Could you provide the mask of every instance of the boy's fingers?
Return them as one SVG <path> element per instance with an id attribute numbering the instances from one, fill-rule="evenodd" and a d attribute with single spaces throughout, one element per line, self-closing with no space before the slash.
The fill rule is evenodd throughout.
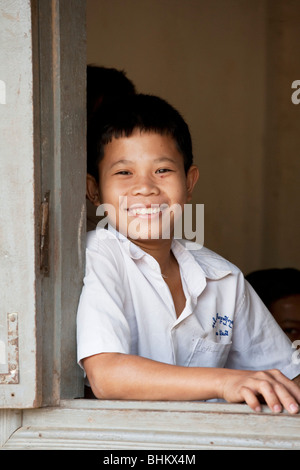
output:
<path id="1" fill-rule="evenodd" d="M 240 392 L 243 399 L 252 410 L 257 412 L 261 411 L 261 406 L 257 397 L 255 393 L 249 388 L 244 386 L 244 387 L 241 388 Z"/>
<path id="2" fill-rule="evenodd" d="M 277 413 L 282 411 L 282 406 L 283 404 L 279 396 L 278 397 L 278 392 L 282 392 L 277 387 L 277 394 L 275 391 L 274 385 L 267 381 L 261 381 L 260 385 L 259 386 L 259 392 L 261 393 L 270 409 L 274 412 Z M 279 393 L 280 396 L 283 393 Z M 284 388 L 283 385 L 282 388 Z"/>
<path id="3" fill-rule="evenodd" d="M 284 407 L 289 413 L 294 414 L 299 412 L 300 395 L 298 387 L 291 381 L 278 371 L 272 371 L 259 372 L 259 376 L 254 378 L 245 386 L 241 387 L 240 392 L 242 397 L 252 410 L 256 411 L 260 411 L 260 405 L 258 396 L 261 395 L 272 412 L 277 413 L 281 412 Z"/>
<path id="4" fill-rule="evenodd" d="M 284 408 L 290 413 L 295 414 L 293 413 L 298 413 L 299 409 L 299 406 L 293 394 L 290 393 L 290 392 L 284 385 L 277 383 L 274 387 L 275 392 L 279 398 Z"/>
<path id="5" fill-rule="evenodd" d="M 273 383 L 266 380 L 262 380 L 259 385 L 259 392 L 261 393 L 270 409 L 276 413 L 282 411 L 283 406 L 288 412 L 293 414 L 299 412 L 299 407 L 295 398 L 295 397 L 286 386 L 281 383 L 277 381 Z"/>
<path id="6" fill-rule="evenodd" d="M 271 371 L 276 381 L 275 391 L 277 389 L 283 393 L 283 398 L 286 402 L 288 407 L 294 403 L 299 410 L 300 398 L 300 388 L 293 381 L 289 379 L 279 371 L 275 370 L 276 371 Z M 277 386 L 282 384 L 283 389 L 279 387 Z M 296 409 L 293 407 L 294 410 Z M 286 406 L 285 407 L 287 410 Z"/>

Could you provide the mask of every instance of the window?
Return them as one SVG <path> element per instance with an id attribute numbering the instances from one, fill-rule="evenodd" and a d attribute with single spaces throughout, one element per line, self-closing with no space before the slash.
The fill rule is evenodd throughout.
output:
<path id="1" fill-rule="evenodd" d="M 82 373 L 76 363 L 75 326 L 77 305 L 84 271 L 85 233 L 85 116 L 85 0 L 1 0 L 0 17 L 1 24 L 0 75 L 0 121 L 1 125 L 0 156 L 1 193 L 0 202 L 0 286 L 0 447 L 7 449 L 113 449 L 124 448 L 131 449 L 268 448 L 300 448 L 299 417 L 285 415 L 273 416 L 269 413 L 253 414 L 246 405 L 198 403 L 124 402 L 85 400 L 76 400 L 83 392 Z"/>

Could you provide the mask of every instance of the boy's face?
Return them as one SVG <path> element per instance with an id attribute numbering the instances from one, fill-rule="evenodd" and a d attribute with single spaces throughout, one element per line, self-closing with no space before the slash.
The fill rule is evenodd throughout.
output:
<path id="1" fill-rule="evenodd" d="M 104 156 L 99 165 L 99 184 L 95 205 L 106 204 L 112 209 L 108 211 L 111 224 L 120 232 L 124 234 L 129 238 L 148 240 L 162 238 L 162 234 L 168 234 L 168 228 L 172 237 L 175 216 L 171 208 L 182 208 L 191 198 L 193 188 L 198 178 L 198 169 L 193 165 L 186 176 L 183 157 L 178 150 L 175 142 L 171 136 L 141 132 L 137 130 L 129 137 L 115 138 L 105 146 Z"/>

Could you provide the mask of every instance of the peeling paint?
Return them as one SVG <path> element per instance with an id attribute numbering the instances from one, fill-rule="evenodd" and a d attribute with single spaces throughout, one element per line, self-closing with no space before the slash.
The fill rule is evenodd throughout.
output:
<path id="1" fill-rule="evenodd" d="M 19 22 L 20 20 L 20 15 L 18 11 L 17 16 L 14 16 L 9 14 L 2 10 L 2 16 L 7 19 L 11 21 L 15 21 Z"/>
<path id="2" fill-rule="evenodd" d="M 19 349 L 18 326 L 18 313 L 8 313 L 7 316 L 7 334 L 8 338 L 7 353 L 8 373 L 0 374 L 0 384 L 19 384 Z"/>

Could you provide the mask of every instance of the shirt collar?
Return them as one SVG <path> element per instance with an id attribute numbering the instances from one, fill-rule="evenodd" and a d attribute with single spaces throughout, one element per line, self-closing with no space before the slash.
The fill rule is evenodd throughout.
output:
<path id="1" fill-rule="evenodd" d="M 231 271 L 220 269 L 213 269 L 207 264 L 200 262 L 198 251 L 203 249 L 203 247 L 196 247 L 196 245 L 192 245 L 194 249 L 192 250 L 187 248 L 187 243 L 183 240 L 178 240 L 174 239 L 172 243 L 172 250 L 177 260 L 190 295 L 195 299 L 202 293 L 207 283 L 207 279 L 217 280 L 222 278 L 229 274 Z"/>
<path id="2" fill-rule="evenodd" d="M 174 239 L 172 243 L 172 250 L 177 259 L 178 262 L 185 263 L 196 263 L 199 267 L 203 275 L 207 278 L 213 280 L 218 280 L 226 276 L 232 272 L 231 269 L 228 269 L 227 261 L 215 254 L 215 258 L 219 261 L 212 263 L 208 261 L 208 252 L 212 253 L 204 247 L 195 243 L 193 244 L 184 240 L 176 240 Z"/>
<path id="3" fill-rule="evenodd" d="M 147 255 L 147 253 L 143 251 L 140 247 L 136 245 L 121 233 L 117 231 L 114 227 L 108 224 L 107 230 L 122 243 L 122 245 L 125 250 L 132 259 L 139 259 Z"/>
<path id="4" fill-rule="evenodd" d="M 210 257 L 210 261 L 214 258 L 214 263 L 208 263 L 206 254 L 211 252 L 200 245 L 192 244 L 193 250 L 190 249 L 188 243 L 184 240 L 173 239 L 171 247 L 173 253 L 177 260 L 186 282 L 192 295 L 197 297 L 202 292 L 206 284 L 206 279 L 217 280 L 229 275 L 232 271 L 228 267 L 225 260 L 217 255 L 215 255 L 215 258 Z M 123 247 L 130 257 L 135 260 L 138 260 L 146 256 L 152 258 L 151 256 L 110 225 L 109 224 L 107 230 L 122 243 Z"/>

